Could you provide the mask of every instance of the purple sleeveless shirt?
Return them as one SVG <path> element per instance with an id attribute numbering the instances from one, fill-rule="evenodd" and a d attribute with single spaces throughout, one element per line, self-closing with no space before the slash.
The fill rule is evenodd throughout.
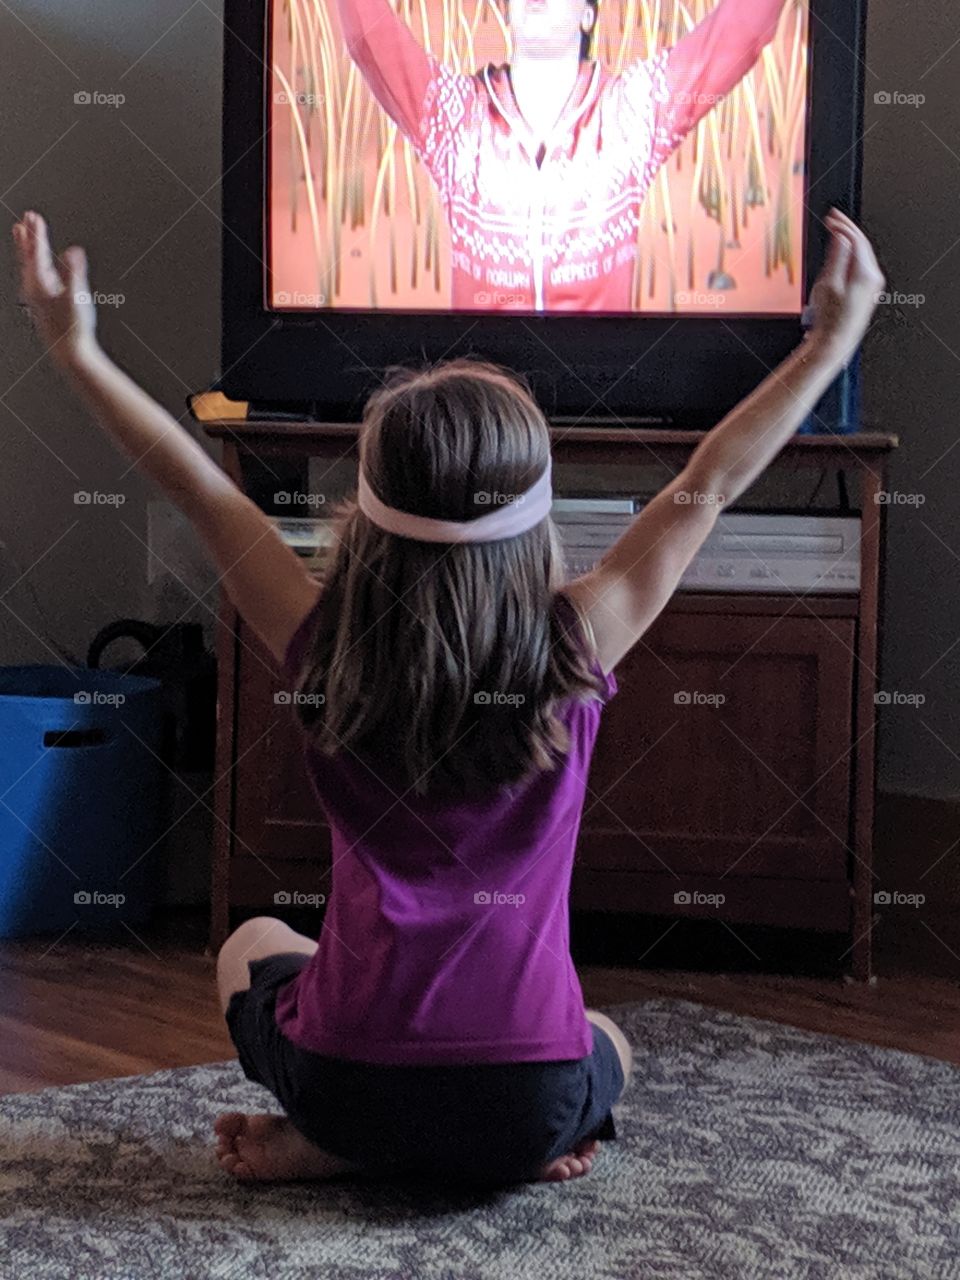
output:
<path id="1" fill-rule="evenodd" d="M 571 874 L 589 767 L 603 705 L 618 689 L 612 672 L 601 697 L 570 701 L 559 709 L 570 734 L 570 751 L 554 769 L 476 797 L 442 801 L 389 786 L 348 751 L 331 758 L 306 745 L 308 771 L 332 834 L 332 885 L 316 953 L 298 975 L 280 990 L 276 1004 L 277 1025 L 295 1044 L 323 1055 L 379 1064 L 457 1064 L 580 1059 L 592 1052 L 592 1034 L 569 948 L 568 903 Z M 287 679 L 295 680 L 315 620 L 311 611 L 291 639 L 284 665 Z M 575 609 L 561 596 L 571 627 L 582 634 Z"/>

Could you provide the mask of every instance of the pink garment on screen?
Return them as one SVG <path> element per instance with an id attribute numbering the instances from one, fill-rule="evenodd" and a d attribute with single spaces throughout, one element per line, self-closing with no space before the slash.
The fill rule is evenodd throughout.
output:
<path id="1" fill-rule="evenodd" d="M 329 1056 L 385 1064 L 455 1064 L 580 1059 L 592 1052 L 592 1034 L 569 948 L 568 905 L 570 880 L 589 767 L 603 705 L 618 689 L 610 673 L 601 699 L 569 702 L 564 709 L 572 749 L 557 769 L 473 799 L 439 802 L 388 783 L 347 751 L 331 759 L 307 747 L 309 774 L 332 831 L 333 879 L 317 953 L 277 997 L 276 1018 L 284 1034 L 301 1047 Z M 293 681 L 311 634 L 311 613 L 291 641 L 284 667 Z M 580 627 L 572 606 L 563 598 L 564 626 Z"/>
<path id="2" fill-rule="evenodd" d="M 434 180 L 450 227 L 452 260 L 452 309 L 627 312 L 634 310 L 632 290 L 640 207 L 659 169 L 700 119 L 748 73 L 775 34 L 785 0 L 721 0 L 714 11 L 675 46 L 616 75 L 598 62 L 581 61 L 578 79 L 542 154 L 517 105 L 507 65 L 489 66 L 473 74 L 455 73 L 425 51 L 386 0 L 337 0 L 346 45 L 376 99 L 408 139 Z"/>

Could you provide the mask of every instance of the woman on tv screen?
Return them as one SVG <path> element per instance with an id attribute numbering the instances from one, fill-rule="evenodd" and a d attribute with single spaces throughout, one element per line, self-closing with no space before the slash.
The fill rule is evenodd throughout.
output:
<path id="1" fill-rule="evenodd" d="M 345 45 L 374 97 L 406 137 L 435 184 L 450 233 L 452 309 L 625 312 L 633 309 L 633 286 L 640 208 L 659 169 L 698 122 L 744 78 L 776 33 L 785 0 L 724 0 L 672 47 L 615 72 L 589 55 L 598 12 L 597 0 L 508 0 L 510 62 L 468 74 L 451 68 L 421 45 L 387 0 L 337 0 Z"/>

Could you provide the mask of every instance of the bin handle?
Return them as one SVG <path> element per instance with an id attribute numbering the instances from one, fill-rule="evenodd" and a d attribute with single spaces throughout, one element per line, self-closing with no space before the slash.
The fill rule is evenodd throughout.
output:
<path id="1" fill-rule="evenodd" d="M 94 638 L 88 650 L 86 666 L 98 669 L 103 651 L 117 638 L 131 638 L 136 640 L 147 654 L 164 630 L 161 626 L 137 619 L 120 619 L 105 626 Z"/>
<path id="2" fill-rule="evenodd" d="M 108 739 L 107 733 L 101 728 L 50 730 L 45 732 L 43 738 L 43 746 L 47 748 L 79 748 L 103 745 Z"/>

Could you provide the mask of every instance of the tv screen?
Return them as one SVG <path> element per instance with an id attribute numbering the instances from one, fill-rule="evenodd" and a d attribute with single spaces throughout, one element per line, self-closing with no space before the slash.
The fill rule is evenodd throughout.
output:
<path id="1" fill-rule="evenodd" d="M 353 423 L 389 366 L 471 354 L 523 372 L 546 413 L 557 423 L 706 427 L 716 422 L 800 342 L 805 304 L 826 244 L 823 218 L 833 204 L 859 217 L 866 0 L 225 0 L 224 83 L 222 369 L 214 385 L 259 416 L 282 414 Z"/>
<path id="2" fill-rule="evenodd" d="M 795 316 L 802 311 L 808 102 L 809 10 L 804 0 L 539 0 L 270 0 L 268 19 L 268 166 L 265 305 L 272 310 L 336 310 Z"/>

